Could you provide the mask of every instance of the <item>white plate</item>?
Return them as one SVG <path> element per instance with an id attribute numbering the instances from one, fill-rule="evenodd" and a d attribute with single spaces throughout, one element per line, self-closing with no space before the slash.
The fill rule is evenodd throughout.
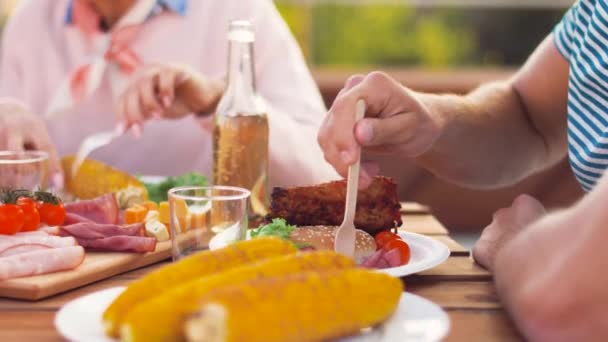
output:
<path id="1" fill-rule="evenodd" d="M 447 334 L 450 327 L 450 321 L 445 311 L 435 304 L 421 297 L 408 293 L 403 293 L 396 311 L 391 318 L 377 328 L 367 331 L 361 335 L 339 340 L 343 342 L 364 342 L 381 341 L 385 342 L 410 341 L 432 342 L 442 340 Z M 117 341 L 103 335 L 102 314 L 112 301 L 123 291 L 125 287 L 114 287 L 84 296 L 67 303 L 60 309 L 55 318 L 55 327 L 64 338 L 73 341 L 102 342 L 112 342 Z"/>
<path id="2" fill-rule="evenodd" d="M 449 249 L 445 244 L 426 236 L 414 233 L 406 232 L 399 232 L 400 237 L 407 242 L 410 247 L 411 255 L 409 263 L 402 266 L 378 270 L 392 276 L 401 277 L 413 274 L 433 268 L 441 264 L 449 257 L 450 253 Z M 210 250 L 221 248 L 235 240 L 237 235 L 238 227 L 233 227 L 226 230 L 212 238 L 209 244 Z M 247 235 L 247 239 L 251 238 L 248 230 Z"/>

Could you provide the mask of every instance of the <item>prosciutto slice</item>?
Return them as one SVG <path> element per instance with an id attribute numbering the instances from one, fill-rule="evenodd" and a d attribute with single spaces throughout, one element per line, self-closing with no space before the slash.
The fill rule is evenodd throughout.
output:
<path id="1" fill-rule="evenodd" d="M 110 193 L 91 200 L 84 200 L 65 204 L 66 213 L 74 214 L 100 224 L 118 224 L 119 212 L 118 204 L 114 194 Z"/>
<path id="2" fill-rule="evenodd" d="M 44 249 L 3 257 L 0 258 L 0 280 L 37 275 L 73 269 L 77 267 L 83 262 L 85 255 L 84 249 L 80 246 L 72 246 L 68 247 Z"/>
<path id="3" fill-rule="evenodd" d="M 401 263 L 401 258 L 398 250 L 394 249 L 387 251 L 380 249 L 373 254 L 364 261 L 361 265 L 362 267 L 369 268 L 383 269 L 402 266 Z"/>
<path id="4" fill-rule="evenodd" d="M 144 224 L 141 223 L 123 226 L 112 224 L 81 223 L 60 227 L 60 236 L 72 236 L 81 239 L 98 239 L 115 236 L 143 236 L 144 230 Z"/>
<path id="5" fill-rule="evenodd" d="M 64 225 L 69 225 L 79 223 L 89 223 L 93 222 L 93 221 L 87 218 L 77 214 L 73 213 L 66 213 L 64 223 Z"/>
<path id="6" fill-rule="evenodd" d="M 111 236 L 109 237 L 94 239 L 77 238 L 79 244 L 88 249 L 95 249 L 108 251 L 125 252 L 133 252 L 138 253 L 153 252 L 156 247 L 156 239 L 151 237 L 129 236 Z"/>

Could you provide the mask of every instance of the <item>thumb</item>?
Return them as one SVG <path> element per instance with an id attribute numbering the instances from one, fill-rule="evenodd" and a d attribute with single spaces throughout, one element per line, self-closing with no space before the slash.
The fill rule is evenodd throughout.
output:
<path id="1" fill-rule="evenodd" d="M 407 142 L 413 137 L 415 130 L 415 116 L 408 113 L 381 118 L 366 118 L 358 122 L 355 127 L 355 138 L 360 145 L 366 147 L 370 147 L 388 145 L 392 145 Z"/>

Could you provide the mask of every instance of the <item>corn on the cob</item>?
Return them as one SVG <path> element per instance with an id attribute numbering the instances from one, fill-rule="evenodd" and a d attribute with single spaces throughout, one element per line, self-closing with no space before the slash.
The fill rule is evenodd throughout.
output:
<path id="1" fill-rule="evenodd" d="M 85 160 L 75 175 L 72 172 L 72 166 L 75 156 L 69 156 L 62 159 L 62 165 L 64 172 L 66 189 L 73 195 L 81 199 L 89 199 L 97 197 L 110 192 L 121 192 L 130 189 L 130 193 L 135 194 L 136 192 L 139 194 L 136 202 L 141 202 L 148 199 L 148 194 L 146 188 L 137 178 L 132 176 L 127 173 L 111 167 L 101 162 L 90 159 Z M 119 199 L 120 204 L 127 205 L 128 199 L 123 200 Z"/>
<path id="2" fill-rule="evenodd" d="M 234 243 L 220 250 L 199 252 L 149 274 L 131 284 L 127 288 L 108 308 L 103 315 L 103 322 L 107 334 L 114 337 L 118 337 L 120 324 L 128 312 L 136 305 L 141 303 L 170 289 L 175 286 L 197 278 L 209 275 L 255 261 L 282 255 L 294 254 L 296 249 L 291 242 L 278 238 L 265 238 Z"/>
<path id="3" fill-rule="evenodd" d="M 323 251 L 291 255 L 268 259 L 229 270 L 215 275 L 194 280 L 164 293 L 160 296 L 149 300 L 131 310 L 125 318 L 121 330 L 121 340 L 126 341 L 177 341 L 184 340 L 182 327 L 187 316 L 198 309 L 200 298 L 207 294 L 211 290 L 255 279 L 296 273 L 304 271 L 318 271 L 349 268 L 357 266 L 353 260 L 345 256 L 330 251 Z M 161 317 L 162 324 L 150 324 L 151 317 Z"/>
<path id="4" fill-rule="evenodd" d="M 186 337 L 192 341 L 220 342 L 246 341 L 250 342 L 299 341 L 320 341 L 342 337 L 358 333 L 361 329 L 378 324 L 388 318 L 397 306 L 403 287 L 399 279 L 374 271 L 353 268 L 339 271 L 309 272 L 272 278 L 261 279 L 217 289 L 209 293 L 201 300 L 201 309 L 189 318 L 184 326 Z"/>

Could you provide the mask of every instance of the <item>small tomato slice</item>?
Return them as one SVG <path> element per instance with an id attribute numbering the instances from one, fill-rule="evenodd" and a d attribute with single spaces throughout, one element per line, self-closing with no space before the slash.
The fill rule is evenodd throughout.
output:
<path id="1" fill-rule="evenodd" d="M 408 263 L 410 259 L 411 254 L 409 245 L 404 241 L 400 239 L 398 240 L 392 240 L 387 243 L 383 248 L 385 251 L 390 251 L 396 248 L 399 252 L 401 263 L 401 265 L 404 265 Z"/>
<path id="2" fill-rule="evenodd" d="M 19 206 L 12 204 L 2 204 L 0 207 L 0 234 L 12 235 L 20 231 L 24 224 L 24 215 L 23 211 Z"/>
<path id="3" fill-rule="evenodd" d="M 41 221 L 45 223 L 50 226 L 56 226 L 64 224 L 66 212 L 63 204 L 61 203 L 56 204 L 48 203 L 43 203 L 39 205 L 39 209 L 40 217 Z"/>
<path id="4" fill-rule="evenodd" d="M 38 211 L 36 202 L 32 199 L 27 197 L 20 197 L 17 201 L 17 206 L 23 211 L 24 217 L 23 226 L 20 231 L 24 231 L 24 232 L 37 230 L 40 224 L 40 215 Z"/>
<path id="5" fill-rule="evenodd" d="M 396 234 L 389 231 L 384 231 L 375 235 L 375 239 L 377 246 L 378 249 L 382 249 L 387 243 L 393 240 L 401 240 L 401 238 Z"/>

